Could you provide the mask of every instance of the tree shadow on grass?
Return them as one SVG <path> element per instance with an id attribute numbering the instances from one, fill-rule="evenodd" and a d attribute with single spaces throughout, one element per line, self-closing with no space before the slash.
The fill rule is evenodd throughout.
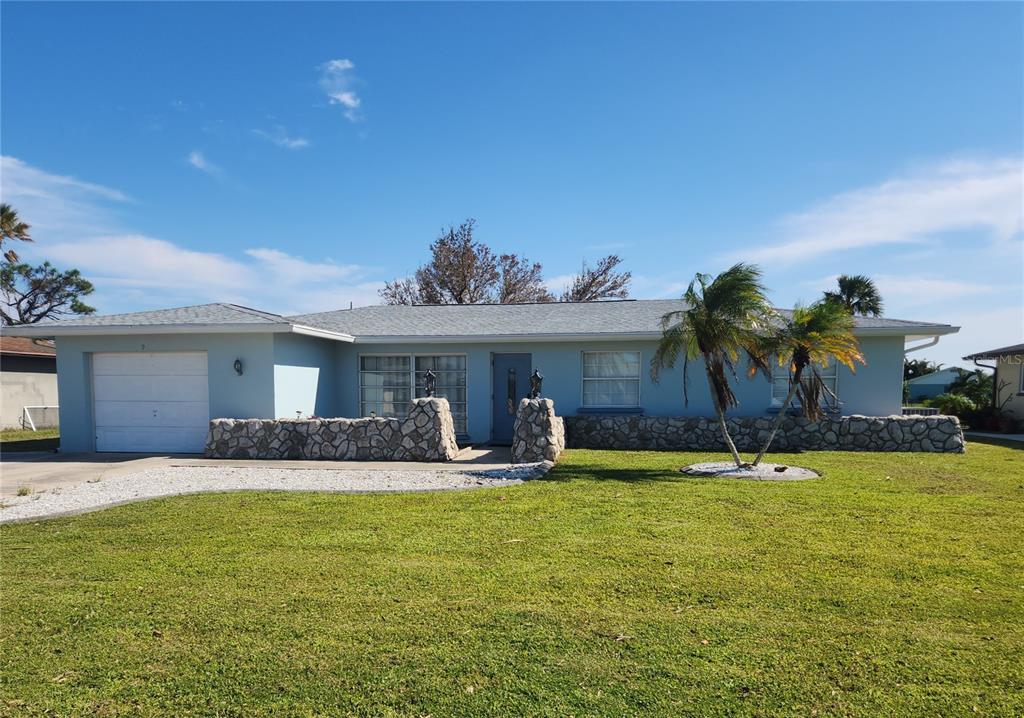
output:
<path id="1" fill-rule="evenodd" d="M 982 444 L 1024 451 L 1024 442 L 1008 439 L 1003 439 L 994 437 L 970 435 L 969 434 L 964 437 L 968 445 L 968 451 L 970 444 Z"/>
<path id="2" fill-rule="evenodd" d="M 538 481 L 565 482 L 581 480 L 616 481 L 626 483 L 688 483 L 714 481 L 753 483 L 800 483 L 791 481 L 756 480 L 725 477 L 690 475 L 681 473 L 681 469 L 692 464 L 711 461 L 730 462 L 729 455 L 712 452 L 684 452 L 658 451 L 604 450 L 612 456 L 606 461 L 583 461 L 568 459 L 561 461 Z M 768 452 L 765 461 L 809 469 L 819 474 L 818 478 L 824 477 L 826 472 L 811 459 L 812 452 Z M 644 457 L 643 466 L 629 466 L 630 455 Z M 747 460 L 752 460 L 753 454 L 743 457 Z"/>

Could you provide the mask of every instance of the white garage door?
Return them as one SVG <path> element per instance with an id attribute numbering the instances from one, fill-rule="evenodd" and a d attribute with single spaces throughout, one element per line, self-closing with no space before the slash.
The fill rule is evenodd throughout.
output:
<path id="1" fill-rule="evenodd" d="M 207 357 L 206 352 L 172 352 L 134 353 L 98 353 L 93 355 L 93 384 L 96 451 L 107 452 L 198 453 L 203 451 L 209 420 Z"/>

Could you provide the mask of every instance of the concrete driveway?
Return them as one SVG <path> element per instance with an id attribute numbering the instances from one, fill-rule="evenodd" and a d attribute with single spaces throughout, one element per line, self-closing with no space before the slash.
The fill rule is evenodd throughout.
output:
<path id="1" fill-rule="evenodd" d="M 370 471 L 374 470 L 391 471 L 426 469 L 448 471 L 486 471 L 506 468 L 510 462 L 510 450 L 506 447 L 464 448 L 453 461 L 440 463 L 371 461 L 303 461 L 217 460 L 205 459 L 198 455 L 159 455 L 92 453 L 7 453 L 0 457 L 0 497 L 16 496 L 20 487 L 26 487 L 33 493 L 55 488 L 66 488 L 107 478 L 140 472 L 151 469 L 178 466 L 303 468 Z"/>

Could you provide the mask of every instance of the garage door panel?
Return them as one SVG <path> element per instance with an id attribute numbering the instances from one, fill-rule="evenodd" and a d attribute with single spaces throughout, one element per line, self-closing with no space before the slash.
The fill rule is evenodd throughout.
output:
<path id="1" fill-rule="evenodd" d="M 207 361 L 206 353 L 186 352 L 120 352 L 93 354 L 93 405 L 96 434 L 96 450 L 114 452 L 193 453 L 203 451 L 209 420 Z"/>
<path id="2" fill-rule="evenodd" d="M 206 401 L 208 397 L 208 379 L 204 376 L 111 376 L 95 376 L 94 381 L 94 390 L 97 400 L 130 401 L 150 402 L 157 401 Z"/>
<path id="3" fill-rule="evenodd" d="M 96 450 L 100 452 L 123 452 L 182 453 L 200 453 L 205 443 L 206 431 L 193 428 L 120 427 L 100 427 L 97 431 Z"/>
<path id="4" fill-rule="evenodd" d="M 206 426 L 209 418 L 207 402 L 139 402 L 105 401 L 101 400 L 95 403 L 95 421 L 98 426 L 114 427 L 139 426 L 168 427 L 189 427 Z"/>
<path id="5" fill-rule="evenodd" d="M 95 376 L 152 375 L 207 376 L 207 355 L 203 352 L 125 352 L 123 353 L 104 353 L 93 355 L 93 372 Z"/>

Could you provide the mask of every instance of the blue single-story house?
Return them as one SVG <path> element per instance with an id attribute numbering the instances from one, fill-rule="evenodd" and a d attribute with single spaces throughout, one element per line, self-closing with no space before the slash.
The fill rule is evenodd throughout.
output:
<path id="1" fill-rule="evenodd" d="M 429 368 L 437 375 L 437 394 L 449 398 L 461 443 L 509 443 L 515 405 L 529 390 L 529 375 L 535 367 L 544 375 L 544 391 L 561 415 L 594 412 L 673 416 L 714 414 L 702 370 L 692 368 L 688 407 L 684 405 L 681 367 L 663 373 L 658 384 L 650 379 L 649 364 L 659 340 L 661 316 L 684 306 L 681 300 L 625 300 L 596 302 L 503 305 L 375 306 L 288 317 L 230 304 L 214 304 L 118 315 L 85 317 L 5 331 L 20 336 L 53 337 L 56 341 L 62 451 L 200 452 L 210 418 L 252 418 L 402 416 L 412 396 L 422 395 L 423 375 Z M 826 372 L 845 414 L 889 415 L 901 412 L 903 363 L 906 341 L 936 338 L 959 330 L 951 325 L 857 317 L 855 330 L 867 361 L 855 374 L 840 366 Z M 775 410 L 788 388 L 788 376 L 783 371 L 773 380 L 739 378 L 737 415 L 758 415 Z"/>
<path id="2" fill-rule="evenodd" d="M 959 372 L 957 368 L 948 368 L 926 374 L 907 380 L 908 390 L 908 399 L 911 404 L 938 396 L 946 392 L 951 384 L 959 378 Z"/>

